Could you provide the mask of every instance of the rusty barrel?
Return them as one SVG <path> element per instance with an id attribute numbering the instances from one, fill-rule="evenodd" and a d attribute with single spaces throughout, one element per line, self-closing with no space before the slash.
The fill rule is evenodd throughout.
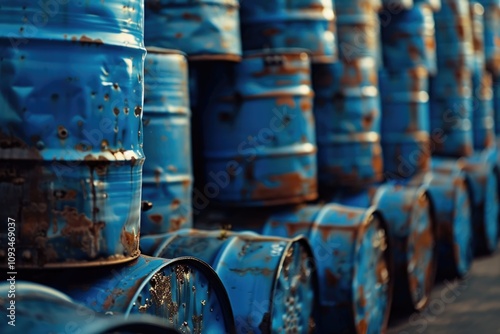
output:
<path id="1" fill-rule="evenodd" d="M 141 250 L 145 253 L 163 257 L 186 255 L 198 257 L 212 265 L 227 289 L 235 318 L 237 333 L 276 333 L 281 332 L 308 333 L 314 329 L 314 306 L 316 295 L 316 281 L 314 273 L 314 263 L 309 245 L 304 238 L 289 239 L 274 237 L 267 237 L 248 232 L 237 233 L 226 231 L 183 230 L 160 236 L 148 236 L 141 239 Z"/>
<path id="2" fill-rule="evenodd" d="M 472 226 L 474 251 L 476 255 L 490 254 L 496 251 L 498 240 L 499 197 L 497 188 L 498 184 L 498 178 L 495 165 L 485 160 L 483 156 L 477 154 L 469 158 L 453 159 L 436 159 L 433 163 L 433 170 L 450 173 L 456 173 L 456 170 L 465 172 L 469 188 L 469 193 L 472 210 Z"/>
<path id="3" fill-rule="evenodd" d="M 483 70 L 485 66 L 485 57 L 484 34 L 484 7 L 478 2 L 472 1 L 469 5 L 469 10 L 471 23 L 474 58 L 473 72 L 477 72 Z"/>
<path id="4" fill-rule="evenodd" d="M 241 46 L 239 12 L 239 0 L 145 0 L 145 23 L 144 28 L 145 42 L 148 47 L 156 47 L 179 50 L 187 54 L 190 60 L 210 60 L 239 61 L 241 57 Z"/>
<path id="5" fill-rule="evenodd" d="M 397 72 L 379 71 L 379 86 L 382 103 L 381 134 L 382 149 L 384 160 L 384 173 L 387 178 L 410 178 L 419 173 L 427 171 L 430 166 L 431 150 L 430 152 L 429 115 L 428 72 L 425 66 L 420 66 Z"/>
<path id="6" fill-rule="evenodd" d="M 138 256 L 143 152 L 142 148 L 143 70 L 145 51 L 143 44 L 143 5 L 137 1 L 124 6 L 119 0 L 83 4 L 75 0 L 67 0 L 64 5 L 43 6 L 39 3 L 9 0 L 2 2 L 0 45 L 0 156 L 0 199 L 3 203 L 3 214 L 15 221 L 16 248 L 18 252 L 16 267 L 71 266 L 91 266 L 129 261 Z M 7 250 L 7 228 L 0 233 L 0 245 Z M 7 266 L 6 252 L 0 255 L 2 266 Z"/>
<path id="7" fill-rule="evenodd" d="M 311 244 L 316 263 L 319 282 L 319 308 L 316 323 L 318 333 L 381 333 L 386 329 L 392 295 L 392 264 L 383 223 L 373 210 L 360 209 L 335 204 L 309 205 L 277 212 L 268 219 L 264 227 L 264 235 L 277 235 L 285 237 L 307 236 Z"/>
<path id="8" fill-rule="evenodd" d="M 407 69 L 423 66 L 432 74 L 436 73 L 437 69 L 435 32 L 435 24 L 432 10 L 428 4 L 415 4 L 413 8 L 404 10 L 396 14 L 386 17 L 381 15 L 381 30 L 383 62 L 386 70 L 395 72 Z"/>
<path id="9" fill-rule="evenodd" d="M 256 50 L 270 48 L 300 48 L 310 50 L 312 63 L 330 63 L 336 61 L 337 55 L 335 17 L 332 0 L 269 1 L 265 0 L 255 0 L 251 1 L 242 1 L 240 12 L 243 50 Z"/>
<path id="10" fill-rule="evenodd" d="M 320 186 L 346 186 L 376 182 L 382 178 L 382 152 L 380 144 L 380 99 L 378 89 L 377 69 L 375 60 L 371 58 L 363 58 L 348 62 L 341 61 L 330 65 L 313 65 L 313 88 L 315 92 L 314 109 L 314 115 L 316 123 L 316 139 L 318 147 L 318 175 Z"/>
<path id="11" fill-rule="evenodd" d="M 15 333 L 35 334 L 43 332 L 60 333 L 71 331 L 98 334 L 125 333 L 140 333 L 144 331 L 157 334 L 164 333 L 179 333 L 178 331 L 163 324 L 161 319 L 150 316 L 143 315 L 125 320 L 120 316 L 107 316 L 97 313 L 83 305 L 73 302 L 70 297 L 56 290 L 46 286 L 34 283 L 22 281 L 15 281 L 14 295 L 10 298 L 11 283 L 1 283 L 0 288 L 0 305 L 7 310 L 7 321 L 3 321 L 0 325 L 0 329 L 4 334 Z M 9 306 L 13 311 L 12 321 L 9 317 L 10 313 Z M 11 304 L 11 300 L 16 303 Z"/>
<path id="12" fill-rule="evenodd" d="M 494 103 L 493 86 L 492 77 L 490 73 L 483 69 L 473 73 L 473 98 L 472 119 L 473 141 L 473 146 L 474 150 L 479 151 L 490 148 L 495 146 L 495 123 L 494 121 L 495 111 L 493 107 Z"/>
<path id="13" fill-rule="evenodd" d="M 487 68 L 492 74 L 496 76 L 500 75 L 500 46 L 498 42 L 500 38 L 500 1 L 496 0 L 480 0 L 478 1 L 484 8 L 484 45 L 485 59 Z"/>
<path id="14" fill-rule="evenodd" d="M 227 293 L 220 279 L 210 266 L 201 260 L 190 257 L 184 257 L 172 259 L 162 259 L 142 255 L 130 263 L 118 265 L 112 268 L 93 268 L 65 270 L 56 269 L 49 271 L 40 271 L 29 276 L 31 280 L 56 288 L 69 296 L 75 301 L 100 314 L 119 314 L 123 317 L 128 318 L 137 315 L 149 315 L 160 317 L 163 323 L 184 333 L 235 333 L 234 319 Z"/>
<path id="15" fill-rule="evenodd" d="M 292 50 L 269 50 L 261 52 L 246 54 L 240 64 L 206 64 L 205 71 L 211 72 L 213 90 L 203 112 L 203 137 L 206 183 L 200 192 L 215 202 L 221 202 L 225 205 L 260 206 L 295 203 L 317 198 L 315 130 L 312 108 L 313 94 L 311 87 L 309 56 L 304 52 Z"/>
<path id="16" fill-rule="evenodd" d="M 472 79 L 471 72 L 468 68 L 462 67 L 451 70 L 447 68 L 440 68 L 436 76 L 431 77 L 429 90 L 430 100 L 430 131 L 435 148 L 433 154 L 439 156 L 448 156 L 452 157 L 469 156 L 473 153 L 472 108 Z"/>
<path id="17" fill-rule="evenodd" d="M 153 208 L 141 214 L 141 235 L 164 233 L 192 226 L 192 210 L 191 206 L 192 184 L 190 111 L 188 87 L 188 70 L 186 58 L 183 54 L 177 51 L 155 48 L 148 48 L 148 54 L 145 61 L 145 97 L 143 123 L 144 143 L 144 152 L 147 158 L 143 168 L 143 177 L 142 196 L 143 200 L 153 203 Z"/>

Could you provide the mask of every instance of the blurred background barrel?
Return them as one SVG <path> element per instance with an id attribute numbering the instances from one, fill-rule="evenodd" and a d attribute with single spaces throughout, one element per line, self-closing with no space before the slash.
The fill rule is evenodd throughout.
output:
<path id="1" fill-rule="evenodd" d="M 142 213 L 141 222 L 141 235 L 164 233 L 192 226 L 192 207 L 191 203 L 192 189 L 192 176 L 191 155 L 190 116 L 188 82 L 188 66 L 185 56 L 181 53 L 176 51 L 154 48 L 148 48 L 148 53 L 145 64 L 145 98 L 143 124 L 144 138 L 144 152 L 147 157 L 143 171 L 143 180 L 142 199 L 153 204 L 152 209 Z"/>
<path id="2" fill-rule="evenodd" d="M 274 333 L 283 332 L 308 333 L 315 330 L 314 311 L 316 296 L 316 281 L 314 261 L 308 244 L 304 238 L 290 239 L 260 236 L 250 232 L 235 233 L 226 231 L 214 231 L 184 230 L 161 236 L 145 237 L 141 239 L 141 250 L 145 253 L 160 257 L 195 256 L 200 258 L 212 265 L 226 287 L 231 301 L 238 333 Z"/>
<path id="3" fill-rule="evenodd" d="M 143 44 L 143 5 L 137 1 L 125 6 L 118 0 L 83 4 L 75 0 L 66 1 L 65 5 L 50 7 L 50 13 L 40 18 L 40 8 L 33 1 L 3 1 L 0 16 L 0 75 L 2 79 L 0 90 L 0 198 L 4 208 L 3 213 L 17 222 L 17 267 L 66 266 L 88 266 L 130 261 L 139 255 L 138 251 L 143 153 L 142 149 L 143 67 L 145 52 Z M 7 250 L 7 230 L 0 233 L 0 245 Z M 30 20 L 38 22 L 43 19 L 44 24 L 34 27 Z M 0 260 L 5 267 L 7 259 L 4 252 Z"/>

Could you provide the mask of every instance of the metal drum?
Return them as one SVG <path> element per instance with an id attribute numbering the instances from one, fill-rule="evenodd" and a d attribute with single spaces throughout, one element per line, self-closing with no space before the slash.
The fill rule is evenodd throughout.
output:
<path id="1" fill-rule="evenodd" d="M 82 4 L 80 0 L 67 0 L 64 5 L 43 8 L 31 1 L 7 0 L 1 2 L 0 23 L 0 77 L 0 200 L 3 204 L 3 214 L 16 222 L 16 267 L 71 266 L 91 266 L 129 261 L 138 256 L 143 154 L 142 148 L 143 64 L 145 53 L 143 45 L 143 5 L 138 0 L 123 6 L 123 1 L 115 0 Z M 0 245 L 7 250 L 7 229 L 0 233 Z M 6 253 L 2 252 L 0 259 L 3 267 L 7 265 Z"/>
<path id="2" fill-rule="evenodd" d="M 494 119 L 492 78 L 490 73 L 483 69 L 473 74 L 473 101 L 472 116 L 473 140 L 474 150 L 479 151 L 496 146 L 495 145 L 495 126 Z"/>
<path id="3" fill-rule="evenodd" d="M 120 316 L 104 316 L 82 305 L 74 303 L 71 298 L 52 288 L 34 283 L 19 281 L 15 282 L 15 297 L 9 300 L 10 283 L 3 283 L 0 287 L 0 305 L 7 310 L 7 321 L 3 321 L 0 325 L 0 329 L 4 334 L 13 333 L 37 334 L 42 332 L 61 333 L 69 331 L 81 331 L 86 333 L 99 334 L 124 333 L 140 333 L 144 331 L 151 333 L 180 333 L 175 330 L 165 326 L 159 318 L 144 315 L 125 320 Z M 14 315 L 10 321 L 9 307 L 13 310 Z M 12 299 L 15 303 L 11 304 Z"/>
<path id="4" fill-rule="evenodd" d="M 484 70 L 485 66 L 485 58 L 484 35 L 484 7 L 480 3 L 476 2 L 470 2 L 469 7 L 470 16 L 471 20 L 472 36 L 474 55 L 474 62 L 473 73 L 479 72 Z"/>
<path id="5" fill-rule="evenodd" d="M 385 68 L 389 71 L 399 72 L 403 69 L 411 69 L 417 67 L 423 66 L 432 74 L 437 72 L 435 29 L 435 24 L 432 10 L 428 4 L 415 4 L 413 8 L 402 11 L 396 15 L 391 15 L 386 24 L 381 24 L 381 35 L 383 47 L 383 60 Z"/>
<path id="6" fill-rule="evenodd" d="M 202 191 L 208 198 L 225 205 L 256 206 L 296 203 L 317 198 L 315 130 L 312 108 L 313 94 L 311 87 L 309 58 L 305 52 L 288 50 L 274 50 L 261 53 L 246 54 L 241 64 L 207 64 L 205 70 L 211 72 L 213 90 L 203 112 L 203 124 L 211 126 L 205 126 L 203 136 L 206 182 Z"/>
<path id="7" fill-rule="evenodd" d="M 375 61 L 371 58 L 363 58 L 348 62 L 340 62 L 329 65 L 314 65 L 313 70 L 313 88 L 315 92 L 314 109 L 314 115 L 316 123 L 316 139 L 318 147 L 318 174 L 320 185 L 327 186 L 336 185 L 347 186 L 378 182 L 382 177 L 382 152 L 380 144 L 380 99 L 377 87 L 378 83 L 376 65 Z"/>
<path id="8" fill-rule="evenodd" d="M 169 50 L 148 48 L 148 53 L 145 63 L 145 98 L 143 124 L 144 140 L 144 152 L 147 158 L 143 170 L 143 176 L 142 199 L 153 204 L 152 209 L 142 213 L 141 220 L 141 235 L 164 233 L 192 226 L 192 207 L 191 203 L 192 189 L 192 180 L 189 96 L 188 89 L 188 71 L 186 57 L 180 52 Z"/>
<path id="9" fill-rule="evenodd" d="M 497 136 L 497 140 L 500 139 L 500 77 L 493 77 L 493 97 L 494 119 L 494 126 L 495 132 Z"/>
<path id="10" fill-rule="evenodd" d="M 337 59 L 337 50 L 335 34 L 335 18 L 332 0 L 301 0 L 287 1 L 283 0 L 277 1 L 256 0 L 252 1 L 242 1 L 240 10 L 243 50 L 254 50 L 270 48 L 300 48 L 309 50 L 312 63 L 331 63 Z"/>
<path id="11" fill-rule="evenodd" d="M 239 0 L 145 0 L 145 42 L 148 47 L 157 47 L 180 50 L 188 55 L 190 60 L 212 60 L 239 61 L 241 57 L 241 46 L 239 14 Z"/>
<path id="12" fill-rule="evenodd" d="M 496 0 L 478 0 L 484 6 L 484 49 L 487 69 L 494 75 L 496 76 L 500 75 L 500 46 L 498 42 L 500 38 L 500 1 Z"/>
<path id="13" fill-rule="evenodd" d="M 434 140 L 435 149 L 433 154 L 440 156 L 449 156 L 453 157 L 470 156 L 473 151 L 473 133 L 471 121 L 472 107 L 472 82 L 470 70 L 463 68 L 459 68 L 452 70 L 444 68 L 440 68 L 438 74 L 431 78 L 429 94 L 430 96 L 430 133 L 435 134 L 439 134 L 439 140 Z"/>
<path id="14" fill-rule="evenodd" d="M 242 233 L 223 231 L 184 230 L 161 236 L 145 237 L 141 239 L 141 251 L 155 256 L 168 257 L 186 255 L 199 257 L 212 265 L 226 287 L 232 304 L 237 333 L 310 333 L 315 327 L 313 316 L 315 299 L 316 281 L 314 273 L 314 261 L 307 241 L 303 238 L 290 239 L 260 236 L 250 232 Z"/>
<path id="15" fill-rule="evenodd" d="M 30 278 L 36 281 L 57 288 L 78 302 L 101 314 L 121 314 L 126 318 L 135 315 L 150 315 L 162 318 L 163 323 L 176 329 L 183 333 L 235 333 L 233 313 L 226 291 L 216 273 L 205 263 L 197 259 L 187 257 L 172 259 L 161 259 L 141 255 L 139 258 L 127 264 L 118 266 L 112 269 L 106 268 L 63 270 L 41 271 Z"/>
<path id="16" fill-rule="evenodd" d="M 443 0 L 441 9 L 434 14 L 435 22 L 435 27 L 436 49 L 439 71 L 443 68 L 467 67 L 469 69 L 473 69 L 474 55 L 471 19 L 470 17 L 469 0 Z"/>
<path id="17" fill-rule="evenodd" d="M 449 172 L 463 171 L 466 175 L 470 191 L 469 195 L 471 200 L 472 212 L 472 225 L 475 255 L 492 254 L 497 249 L 498 235 L 499 200 L 497 187 L 498 183 L 498 176 L 494 165 L 484 160 L 482 156 L 477 154 L 468 158 L 462 158 L 458 160 L 446 159 L 436 159 L 433 163 L 433 170 Z"/>
<path id="18" fill-rule="evenodd" d="M 306 206 L 278 213 L 269 218 L 264 228 L 264 234 L 291 237 L 306 235 L 310 241 L 316 262 L 319 281 L 319 310 L 316 322 L 318 333 L 382 333 L 386 330 L 392 295 L 392 263 L 386 238 L 384 224 L 372 210 L 360 209 L 333 204 Z"/>
<path id="19" fill-rule="evenodd" d="M 429 115 L 428 72 L 424 65 L 403 71 L 391 73 L 386 71 L 379 72 L 379 80 L 382 103 L 381 138 L 384 160 L 384 173 L 387 178 L 409 178 L 419 173 L 427 171 L 430 166 L 431 152 L 429 130 Z"/>

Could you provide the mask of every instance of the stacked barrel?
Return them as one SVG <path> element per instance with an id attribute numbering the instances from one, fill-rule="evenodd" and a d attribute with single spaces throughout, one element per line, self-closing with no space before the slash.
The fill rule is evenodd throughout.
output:
<path id="1" fill-rule="evenodd" d="M 216 332 L 234 332 L 234 322 L 227 295 L 215 272 L 204 262 L 190 258 L 168 260 L 140 255 L 139 246 L 141 207 L 148 209 L 151 205 L 141 205 L 142 174 L 144 161 L 143 139 L 162 141 L 162 134 L 155 134 L 156 128 L 169 127 L 175 122 L 184 126 L 185 121 L 175 119 L 177 113 L 186 114 L 185 104 L 172 92 L 164 106 L 159 103 L 164 98 L 153 97 L 151 126 L 155 130 L 145 136 L 143 129 L 144 61 L 144 6 L 142 1 L 131 1 L 126 5 L 117 0 L 82 4 L 78 1 L 69 0 L 63 5 L 36 4 L 30 1 L 3 1 L 1 11 L 0 70 L 3 83 L 0 89 L 0 140 L 1 200 L 11 226 L 2 231 L 0 237 L 2 266 L 19 275 L 64 291 L 76 302 L 84 305 L 97 315 L 115 314 L 114 325 L 134 314 L 148 314 L 160 317 L 157 321 L 166 326 L 185 331 L 199 331 L 203 328 L 214 328 Z M 37 331 L 58 330 L 54 321 L 62 319 L 61 307 L 78 308 L 67 301 L 61 305 L 49 298 L 33 299 L 29 288 L 25 300 L 38 307 L 26 308 L 22 312 L 34 312 L 32 317 L 21 316 L 19 326 Z M 157 185 L 159 189 L 165 180 L 163 171 L 171 171 L 162 154 L 160 158 L 146 169 L 150 175 L 160 169 Z M 187 95 L 176 76 L 163 78 L 176 89 L 177 93 Z M 54 311 L 46 322 L 36 317 L 41 309 Z M 161 94 L 162 80 L 151 94 Z M 146 187 L 153 183 L 151 177 L 145 179 Z M 178 212 L 168 212 L 179 221 Z M 176 183 L 185 183 L 185 179 L 179 176 Z M 2 306 L 9 302 L 3 293 Z M 164 76 L 164 62 L 158 71 Z M 162 204 L 167 196 L 160 194 Z M 175 165 L 181 174 L 186 171 Z"/>

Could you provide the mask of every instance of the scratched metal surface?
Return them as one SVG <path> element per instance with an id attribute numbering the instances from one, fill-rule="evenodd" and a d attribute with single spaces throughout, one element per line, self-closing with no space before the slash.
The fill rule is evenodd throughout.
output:
<path id="1" fill-rule="evenodd" d="M 75 0 L 66 1 L 64 6 L 49 6 L 45 15 L 38 3 L 30 1 L 2 1 L 0 15 L 0 132 L 0 199 L 3 203 L 3 213 L 17 220 L 17 267 L 66 266 L 97 265 L 130 260 L 138 256 L 138 242 L 143 155 L 142 147 L 143 69 L 143 5 L 141 1 L 130 1 L 124 6 L 122 1 L 114 0 L 84 4 Z M 7 235 L 1 232 L 0 243 L 6 249 Z M 0 255 L 2 265 L 6 264 L 7 259 L 3 251 Z"/>
<path id="2" fill-rule="evenodd" d="M 186 255 L 199 257 L 212 265 L 227 289 L 233 308 L 237 333 L 278 333 L 283 332 L 308 333 L 313 330 L 315 325 L 313 315 L 316 296 L 316 278 L 314 274 L 314 263 L 308 243 L 302 238 L 291 239 L 261 236 L 251 232 L 236 233 L 223 230 L 216 231 L 184 230 L 159 236 L 149 236 L 141 239 L 141 250 L 155 256 L 166 257 Z"/>
<path id="3" fill-rule="evenodd" d="M 243 206 L 263 206 L 304 202 L 317 197 L 315 132 L 312 108 L 313 96 L 311 86 L 309 57 L 303 51 L 287 50 L 269 50 L 262 53 L 247 53 L 240 64 L 206 64 L 204 70 L 212 74 L 211 93 L 202 93 L 209 97 L 202 114 L 203 124 L 211 124 L 203 128 L 203 140 L 205 164 L 205 190 L 215 202 L 222 202 L 226 205 L 237 204 Z"/>
<path id="4" fill-rule="evenodd" d="M 241 57 L 241 47 L 239 13 L 239 0 L 145 0 L 145 42 L 148 47 L 152 46 L 183 51 L 189 56 L 190 60 L 214 60 L 239 61 Z"/>
<path id="5" fill-rule="evenodd" d="M 240 10 L 243 50 L 255 50 L 269 48 L 300 48 L 309 50 L 312 63 L 330 63 L 336 61 L 337 55 L 335 16 L 333 8 L 332 0 L 304 0 L 282 1 L 253 0 L 255 1 L 242 1 Z"/>
<path id="6" fill-rule="evenodd" d="M 410 178 L 429 169 L 431 153 L 429 130 L 430 129 L 429 116 L 428 71 L 424 66 L 420 66 L 399 72 L 379 71 L 379 86 L 382 103 L 381 136 L 382 149 L 384 160 L 384 172 L 387 178 Z"/>
<path id="7" fill-rule="evenodd" d="M 406 69 L 423 66 L 432 74 L 437 72 L 436 46 L 435 33 L 435 24 L 432 9 L 426 4 L 416 4 L 410 9 L 402 10 L 388 19 L 386 24 L 381 25 L 382 52 L 384 65 L 387 70 L 396 72 L 402 69 Z"/>
<path id="8" fill-rule="evenodd" d="M 0 324 L 0 330 L 6 334 L 13 333 L 38 334 L 44 332 L 49 333 L 61 333 L 71 331 L 97 334 L 124 333 L 141 333 L 145 330 L 149 333 L 181 333 L 164 325 L 159 318 L 155 318 L 151 316 L 132 317 L 128 320 L 119 315 L 113 316 L 99 314 L 87 307 L 73 302 L 70 297 L 56 290 L 43 285 L 24 281 L 16 281 L 16 313 L 15 326 L 9 326 L 6 320 Z M 1 293 L 0 305 L 7 309 L 10 301 L 7 297 L 9 289 L 9 283 L 1 283 L 0 288 Z"/>
<path id="9" fill-rule="evenodd" d="M 87 268 L 83 271 L 75 270 L 56 270 L 49 272 L 40 271 L 30 277 L 30 279 L 56 288 L 70 296 L 75 301 L 81 303 L 95 312 L 102 314 L 120 314 L 127 318 L 137 315 L 150 315 L 162 318 L 162 323 L 178 330 L 182 333 L 235 333 L 233 314 L 226 290 L 217 275 L 210 266 L 201 260 L 190 257 L 185 257 L 173 259 L 162 259 L 142 255 L 130 263 L 116 266 L 112 269 L 106 268 Z"/>
<path id="10" fill-rule="evenodd" d="M 349 62 L 342 61 L 331 65 L 313 65 L 313 88 L 315 92 L 314 107 L 314 115 L 316 123 L 316 139 L 318 147 L 318 177 L 321 185 L 325 186 L 338 185 L 346 186 L 358 184 L 364 184 L 376 182 L 382 178 L 382 152 L 380 144 L 380 99 L 378 91 L 378 85 L 376 63 L 372 58 L 364 58 Z"/>
<path id="11" fill-rule="evenodd" d="M 282 211 L 270 217 L 264 227 L 264 234 L 269 235 L 280 235 L 286 237 L 307 236 L 310 241 L 316 262 L 319 284 L 319 302 L 320 306 L 316 322 L 318 333 L 380 333 L 386 329 L 392 295 L 392 265 L 384 228 L 379 218 L 372 210 L 360 209 L 334 204 L 310 205 Z"/>
<path id="12" fill-rule="evenodd" d="M 181 53 L 170 50 L 149 48 L 145 63 L 145 97 L 143 122 L 144 140 L 144 152 L 147 158 L 144 164 L 143 173 L 142 200 L 153 203 L 152 209 L 142 213 L 141 218 L 141 235 L 164 233 L 182 228 L 188 228 L 192 226 L 192 206 L 191 201 L 193 181 L 191 159 L 190 111 L 188 85 L 188 67 L 186 57 Z"/>

